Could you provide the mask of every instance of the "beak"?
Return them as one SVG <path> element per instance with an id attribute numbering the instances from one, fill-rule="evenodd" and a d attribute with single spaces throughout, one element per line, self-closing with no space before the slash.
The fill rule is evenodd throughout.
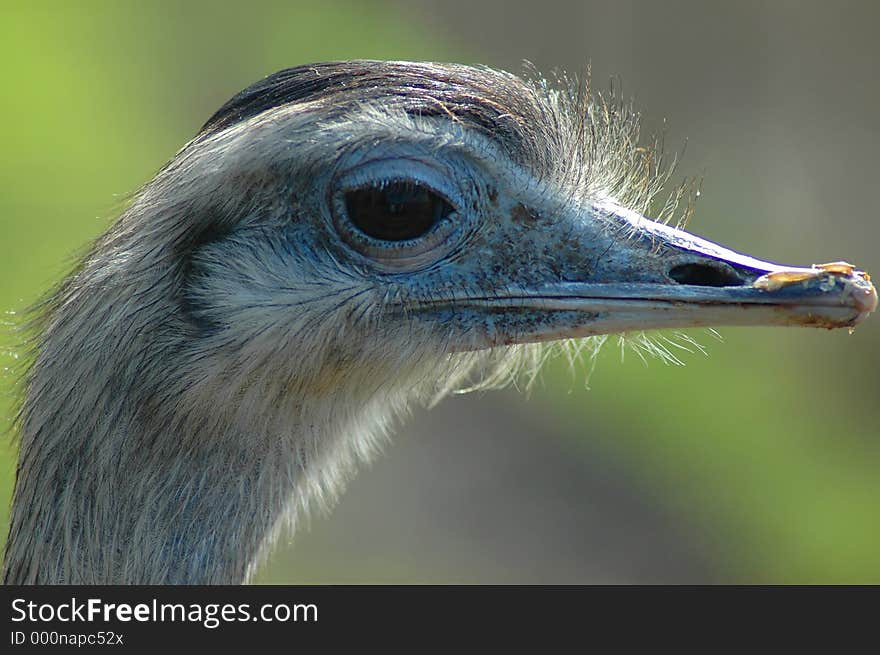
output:
<path id="1" fill-rule="evenodd" d="M 483 297 L 457 298 L 456 310 L 491 315 L 491 326 L 468 348 L 572 338 L 637 330 L 741 325 L 764 326 L 804 326 L 828 328 L 852 328 L 877 308 L 878 295 L 867 274 L 844 262 L 800 268 L 763 261 L 733 251 L 679 229 L 647 219 L 634 212 L 610 203 L 594 204 L 587 219 L 578 220 L 586 236 L 579 240 L 583 272 L 565 271 L 566 281 L 538 281 L 495 289 Z M 596 224 L 604 225 L 603 237 L 596 236 Z"/>

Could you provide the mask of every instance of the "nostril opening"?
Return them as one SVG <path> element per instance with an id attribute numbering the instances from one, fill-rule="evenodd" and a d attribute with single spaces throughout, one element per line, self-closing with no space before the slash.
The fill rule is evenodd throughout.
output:
<path id="1" fill-rule="evenodd" d="M 675 266 L 669 272 L 669 276 L 680 284 L 687 285 L 717 287 L 734 286 L 742 286 L 745 282 L 732 268 L 722 265 L 716 265 L 708 263 L 688 263 Z"/>

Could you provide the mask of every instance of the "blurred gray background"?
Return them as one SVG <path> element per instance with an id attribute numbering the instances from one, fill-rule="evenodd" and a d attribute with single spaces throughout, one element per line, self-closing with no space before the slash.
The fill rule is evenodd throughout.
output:
<path id="1" fill-rule="evenodd" d="M 0 63 L 6 81 L 0 115 L 5 154 L 0 169 L 0 310 L 21 310 L 68 268 L 68 256 L 105 226 L 118 199 L 150 177 L 219 105 L 241 88 L 276 69 L 311 61 L 360 57 L 447 60 L 487 64 L 519 72 L 527 59 L 541 70 L 591 68 L 594 88 L 607 88 L 612 77 L 642 110 L 646 134 L 664 132 L 668 151 L 686 150 L 676 177 L 703 177 L 702 193 L 690 230 L 762 258 L 802 265 L 844 259 L 880 275 L 880 228 L 875 212 L 880 134 L 877 122 L 878 4 L 869 2 L 478 2 L 397 2 L 151 2 L 12 3 L 0 30 Z M 383 456 L 359 475 L 330 517 L 317 516 L 272 558 L 258 578 L 264 582 L 520 582 L 525 583 L 880 582 L 880 430 L 880 318 L 874 317 L 852 335 L 806 330 L 722 329 L 723 342 L 702 331 L 690 333 L 710 354 L 681 353 L 685 368 L 643 361 L 608 342 L 592 376 L 563 362 L 553 362 L 529 397 L 512 391 L 451 398 L 431 412 L 415 412 Z M 7 447 L 2 460 L 3 492 L 9 497 L 14 453 Z M 0 416 L 10 415 L 8 397 L 0 402 Z"/>

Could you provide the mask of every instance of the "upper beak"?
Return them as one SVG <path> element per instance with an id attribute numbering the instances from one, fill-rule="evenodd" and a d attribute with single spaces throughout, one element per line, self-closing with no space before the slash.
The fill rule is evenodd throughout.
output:
<path id="1" fill-rule="evenodd" d="M 844 262 L 805 267 L 793 267 L 762 261 L 733 251 L 679 229 L 652 221 L 611 203 L 595 205 L 588 220 L 578 221 L 587 230 L 599 220 L 616 232 L 602 240 L 593 233 L 580 241 L 584 261 L 591 262 L 586 273 L 566 272 L 563 280 L 540 281 L 497 288 L 483 297 L 456 298 L 457 309 L 492 313 L 491 327 L 478 338 L 486 346 L 579 337 L 636 330 L 706 326 L 745 325 L 808 326 L 830 328 L 853 327 L 877 308 L 878 295 L 867 274 Z"/>

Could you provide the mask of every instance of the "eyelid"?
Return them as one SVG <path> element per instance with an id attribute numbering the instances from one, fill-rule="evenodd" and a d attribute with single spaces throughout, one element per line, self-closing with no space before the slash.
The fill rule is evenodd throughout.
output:
<path id="1" fill-rule="evenodd" d="M 355 167 L 341 173 L 336 180 L 335 187 L 347 191 L 372 186 L 380 186 L 390 182 L 414 181 L 426 186 L 442 197 L 456 210 L 463 205 L 462 198 L 448 182 L 449 176 L 435 166 L 415 158 L 378 158 L 361 163 Z"/>

